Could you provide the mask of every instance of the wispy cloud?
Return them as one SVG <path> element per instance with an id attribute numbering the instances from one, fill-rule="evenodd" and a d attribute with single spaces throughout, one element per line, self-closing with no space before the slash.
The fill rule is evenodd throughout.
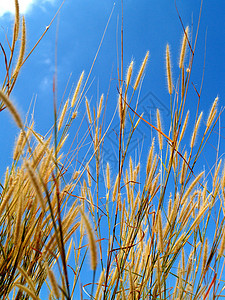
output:
<path id="1" fill-rule="evenodd" d="M 19 0 L 20 12 L 23 14 L 27 13 L 34 5 L 41 6 L 42 6 L 48 2 L 54 3 L 53 2 L 56 0 Z M 15 9 L 14 0 L 0 0 L 0 17 L 7 13 L 14 14 Z"/>

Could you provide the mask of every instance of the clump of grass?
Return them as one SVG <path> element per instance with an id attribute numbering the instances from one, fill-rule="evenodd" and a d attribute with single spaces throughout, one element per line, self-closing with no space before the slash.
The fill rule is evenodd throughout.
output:
<path id="1" fill-rule="evenodd" d="M 133 60 L 129 65 L 125 79 L 118 78 L 119 101 L 114 113 L 119 109 L 119 127 L 117 131 L 118 143 L 117 147 L 118 159 L 117 169 L 111 168 L 108 161 L 103 165 L 105 159 L 102 147 L 112 121 L 105 127 L 107 98 L 101 95 L 97 106 L 92 109 L 88 97 L 81 88 L 85 76 L 82 72 L 72 97 L 68 97 L 60 113 L 55 110 L 55 120 L 52 130 L 42 138 L 34 129 L 34 122 L 24 122 L 10 99 L 10 95 L 24 61 L 26 39 L 25 20 L 22 21 L 20 53 L 14 71 L 12 67 L 13 56 L 20 31 L 19 1 L 15 0 L 15 17 L 13 38 L 9 63 L 6 68 L 7 72 L 0 95 L 2 108 L 8 109 L 20 130 L 15 146 L 12 163 L 7 169 L 1 185 L 0 204 L 0 299 L 40 299 L 40 292 L 44 288 L 49 290 L 49 299 L 76 299 L 81 284 L 80 298 L 84 299 L 84 292 L 92 299 L 195 299 L 220 298 L 223 290 L 225 235 L 224 230 L 225 168 L 220 179 L 222 161 L 216 161 L 212 178 L 207 178 L 205 171 L 196 169 L 197 162 L 218 120 L 218 96 L 214 101 L 205 124 L 201 122 L 204 117 L 196 106 L 196 120 L 192 133 L 188 132 L 187 126 L 189 115 L 187 96 L 193 61 L 194 50 L 190 51 L 189 70 L 185 75 L 184 68 L 184 59 L 187 47 L 192 45 L 188 41 L 188 26 L 184 33 L 179 63 L 181 90 L 176 90 L 175 100 L 171 109 L 171 126 L 166 134 L 162 129 L 160 111 L 156 110 L 156 125 L 149 123 L 139 111 L 137 90 L 140 84 L 149 56 L 148 50 L 134 83 L 132 77 L 134 70 Z M 137 128 L 141 126 L 141 122 L 145 122 L 155 130 L 149 146 L 146 168 L 142 168 L 143 156 L 129 156 L 128 151 Z M 76 117 L 82 99 L 86 107 L 87 130 L 82 139 L 75 144 L 71 142 L 70 150 L 63 154 L 64 144 L 68 139 L 69 130 Z M 170 56 L 168 44 L 166 50 L 166 64 L 169 98 L 173 92 Z M 87 141 L 90 134 L 90 147 L 85 154 L 85 159 L 79 162 L 79 152 Z M 93 271 L 93 279 L 87 275 L 90 269 L 87 259 L 88 247 L 90 251 L 90 264 Z M 155 136 L 158 135 L 159 147 L 155 146 Z M 190 145 L 186 143 L 184 136 L 189 136 Z M 206 127 L 202 136 L 200 132 L 201 126 Z M 67 171 L 74 165 L 72 176 Z M 83 275 L 87 277 L 87 282 L 83 283 Z M 209 230 L 214 232 L 209 238 Z"/>

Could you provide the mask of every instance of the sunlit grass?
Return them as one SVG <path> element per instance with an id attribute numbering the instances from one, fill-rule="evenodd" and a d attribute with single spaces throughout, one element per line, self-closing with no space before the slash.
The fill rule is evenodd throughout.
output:
<path id="1" fill-rule="evenodd" d="M 180 55 L 178 85 L 174 87 L 169 46 L 165 48 L 168 86 L 168 94 L 171 104 L 171 124 L 168 132 L 164 132 L 160 112 L 156 111 L 156 124 L 149 123 L 138 109 L 138 95 L 143 76 L 146 69 L 149 55 L 147 51 L 139 70 L 135 70 L 132 60 L 125 78 L 118 78 L 118 99 L 113 118 L 119 118 L 119 126 L 117 130 L 117 147 L 118 161 L 116 169 L 110 168 L 110 163 L 102 164 L 105 160 L 102 148 L 109 130 L 112 120 L 107 120 L 106 97 L 103 93 L 97 101 L 97 107 L 92 107 L 85 92 L 89 77 L 82 72 L 73 93 L 67 99 L 58 112 L 54 102 L 55 121 L 48 133 L 43 137 L 34 130 L 34 121 L 22 120 L 10 96 L 25 60 L 26 36 L 26 25 L 24 17 L 20 27 L 19 2 L 15 0 L 16 9 L 13 38 L 10 50 L 10 58 L 5 60 L 6 74 L 0 93 L 0 110 L 7 109 L 11 114 L 19 128 L 20 132 L 16 140 L 12 162 L 2 177 L 0 200 L 0 299 L 40 299 L 41 291 L 45 290 L 49 299 L 103 299 L 219 299 L 223 289 L 225 237 L 224 225 L 225 171 L 221 160 L 216 160 L 210 178 L 203 169 L 196 170 L 195 166 L 220 116 L 217 111 L 218 97 L 215 98 L 206 122 L 202 122 L 203 116 L 196 105 L 196 120 L 190 131 L 187 126 L 189 116 L 188 105 L 188 91 L 196 43 L 192 47 L 188 34 L 188 26 L 183 32 L 183 42 Z M 129 156 L 128 151 L 137 129 L 143 121 L 154 130 L 154 135 L 149 146 L 147 159 L 144 165 L 142 156 Z M 81 101 L 85 101 L 87 125 L 86 132 L 81 139 L 70 142 L 68 136 L 72 123 L 76 122 L 77 115 Z M 83 160 L 76 163 L 72 175 L 68 172 L 85 143 L 90 145 Z M 19 57 L 14 60 L 14 52 L 19 42 Z M 69 151 L 64 153 L 64 143 L 69 140 Z M 7 52 L 2 48 L 1 54 L 7 59 Z M 185 52 L 187 61 L 188 69 L 184 68 Z M 187 144 L 184 135 L 189 137 L 190 144 Z M 203 134 L 199 133 L 199 127 L 203 128 Z"/>

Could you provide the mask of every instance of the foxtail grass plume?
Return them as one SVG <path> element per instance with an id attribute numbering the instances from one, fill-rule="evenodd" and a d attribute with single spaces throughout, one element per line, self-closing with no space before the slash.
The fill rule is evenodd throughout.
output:
<path id="1" fill-rule="evenodd" d="M 25 161 L 24 163 L 27 170 L 28 176 L 29 177 L 32 184 L 36 193 L 38 199 L 42 207 L 43 211 L 45 211 L 45 205 L 42 193 L 40 186 L 40 182 L 37 176 L 36 175 L 34 170 L 28 161 Z"/>
<path id="2" fill-rule="evenodd" d="M 166 52 L 166 65 L 167 75 L 167 79 L 168 91 L 171 96 L 172 93 L 172 75 L 171 68 L 170 53 L 169 45 L 167 43 Z"/>
<path id="3" fill-rule="evenodd" d="M 24 131 L 21 130 L 18 138 L 16 144 L 13 155 L 13 160 L 15 160 L 19 159 L 20 155 L 23 150 L 23 148 L 25 145 L 24 141 L 25 139 L 25 135 Z"/>
<path id="4" fill-rule="evenodd" d="M 60 299 L 60 294 L 57 282 L 54 274 L 52 270 L 48 267 L 47 263 L 46 262 L 46 267 L 47 275 L 51 285 L 54 296 L 58 299 Z"/>
<path id="5" fill-rule="evenodd" d="M 203 113 L 202 111 L 199 116 L 195 125 L 191 140 L 191 145 L 190 143 L 191 148 L 193 148 L 196 138 L 200 123 Z"/>
<path id="6" fill-rule="evenodd" d="M 86 109 L 88 117 L 88 120 L 90 124 L 92 123 L 92 119 L 90 109 L 89 103 L 87 98 L 85 95 L 85 101 Z"/>
<path id="7" fill-rule="evenodd" d="M 22 30 L 21 43 L 19 55 L 15 69 L 12 77 L 17 77 L 18 74 L 20 69 L 22 66 L 23 61 L 25 52 L 26 44 L 26 28 L 25 19 L 23 15 L 22 24 Z"/>
<path id="8" fill-rule="evenodd" d="M 179 64 L 179 68 L 181 69 L 183 67 L 184 61 L 186 50 L 188 38 L 189 27 L 187 26 L 184 33 L 182 44 L 180 55 Z"/>
<path id="9" fill-rule="evenodd" d="M 0 98 L 3 102 L 6 107 L 8 108 L 14 119 L 17 125 L 20 129 L 23 129 L 23 124 L 20 116 L 14 105 L 12 103 L 7 95 L 1 90 L 0 91 Z"/>
<path id="10" fill-rule="evenodd" d="M 163 140 L 161 132 L 162 132 L 161 121 L 159 109 L 157 109 L 157 126 L 160 132 L 158 132 L 159 146 L 160 150 L 162 150 L 163 146 Z"/>
<path id="11" fill-rule="evenodd" d="M 221 256 L 224 255 L 225 249 L 225 230 L 223 227 L 222 233 L 222 237 L 220 246 L 219 251 L 219 253 L 217 253 Z"/>
<path id="12" fill-rule="evenodd" d="M 73 96 L 71 103 L 71 107 L 72 107 L 74 106 L 78 96 L 80 90 L 84 75 L 84 70 L 81 74 L 78 82 L 74 93 Z"/>
<path id="13" fill-rule="evenodd" d="M 68 99 L 65 104 L 63 108 L 62 112 L 59 119 L 58 126 L 58 132 L 61 128 L 65 117 L 65 113 L 66 114 L 69 102 L 69 99 Z"/>
<path id="14" fill-rule="evenodd" d="M 216 97 L 211 108 L 207 121 L 206 128 L 208 129 L 211 125 L 214 119 L 217 112 L 217 109 L 216 109 L 218 101 L 218 97 Z"/>
<path id="15" fill-rule="evenodd" d="M 184 123 L 181 130 L 179 142 L 180 143 L 183 138 L 185 131 L 186 130 L 189 117 L 189 110 L 188 110 L 185 118 Z"/>
<path id="16" fill-rule="evenodd" d="M 208 256 L 208 240 L 206 237 L 204 248 L 203 254 L 202 265 L 202 269 L 204 270 L 205 269 Z"/>
<path id="17" fill-rule="evenodd" d="M 19 3 L 18 0 L 16 0 L 14 1 L 15 7 L 15 14 L 14 29 L 14 35 L 13 40 L 16 41 L 17 41 L 19 33 L 20 19 L 19 7 Z"/>
<path id="18" fill-rule="evenodd" d="M 128 88 L 130 83 L 132 73 L 133 69 L 133 65 L 134 63 L 132 60 L 128 68 L 126 76 L 126 92 Z"/>
<path id="19" fill-rule="evenodd" d="M 185 202 L 187 198 L 190 194 L 193 189 L 197 184 L 200 180 L 204 174 L 204 171 L 203 171 L 197 176 L 196 176 L 192 183 L 191 183 L 189 187 L 186 191 L 182 198 L 182 200 L 181 204 L 185 204 L 183 203 Z"/>
<path id="20" fill-rule="evenodd" d="M 97 249 L 96 242 L 94 237 L 94 233 L 91 225 L 86 215 L 83 211 L 84 210 L 80 209 L 80 213 L 84 222 L 87 232 L 88 236 L 89 246 L 91 257 L 91 268 L 92 270 L 96 270 L 97 264 L 98 263 L 97 256 Z"/>
<path id="21" fill-rule="evenodd" d="M 100 98 L 100 101 L 98 106 L 97 115 L 98 120 L 100 117 L 100 116 L 102 109 L 103 102 L 104 96 L 104 94 L 102 94 Z"/>
<path id="22" fill-rule="evenodd" d="M 143 61 L 137 77 L 134 85 L 133 89 L 136 90 L 139 84 L 144 71 L 149 57 L 149 51 L 147 51 L 146 55 Z"/>

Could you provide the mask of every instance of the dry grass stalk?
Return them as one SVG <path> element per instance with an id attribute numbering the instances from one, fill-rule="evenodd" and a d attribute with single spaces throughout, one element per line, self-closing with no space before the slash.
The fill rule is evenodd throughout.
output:
<path id="1" fill-rule="evenodd" d="M 27 287 L 24 285 L 18 284 L 20 283 L 15 283 L 15 286 L 26 293 L 28 295 L 34 300 L 39 300 L 41 299 L 32 292 L 34 291 L 32 291 Z"/>
<path id="2" fill-rule="evenodd" d="M 103 287 L 103 283 L 105 278 L 105 269 L 103 269 L 100 275 L 100 276 L 97 287 L 95 295 L 95 298 L 96 300 L 101 299 L 101 288 Z"/>
<path id="3" fill-rule="evenodd" d="M 161 211 L 159 211 L 158 215 L 157 230 L 159 239 L 158 240 L 158 246 L 160 253 L 163 253 L 164 251 L 163 233 L 162 224 L 162 220 Z"/>
<path id="4" fill-rule="evenodd" d="M 148 51 L 135 81 L 133 94 L 129 98 L 128 91 L 133 71 L 133 60 L 127 71 L 126 78 L 119 78 L 120 93 L 119 99 L 120 124 L 117 132 L 121 133 L 118 144 L 119 156 L 117 167 L 110 170 L 108 161 L 105 170 L 101 164 L 106 159 L 100 146 L 105 136 L 103 132 L 104 120 L 100 121 L 104 98 L 102 93 L 98 106 L 93 109 L 93 122 L 91 116 L 91 108 L 86 98 L 86 109 L 90 125 L 91 140 L 94 150 L 88 163 L 79 161 L 80 151 L 85 145 L 85 139 L 65 155 L 57 152 L 62 150 L 68 135 L 70 125 L 77 113 L 78 103 L 74 111 L 70 108 L 68 123 L 64 124 L 65 117 L 68 109 L 69 99 L 65 103 L 58 121 L 58 131 L 62 130 L 63 134 L 59 141 L 50 134 L 46 141 L 27 124 L 27 134 L 23 130 L 23 123 L 8 98 L 3 102 L 9 109 L 22 130 L 16 144 L 12 166 L 8 168 L 1 188 L 0 211 L 1 236 L 0 275 L 0 298 L 7 299 L 7 278 L 11 279 L 14 292 L 12 299 L 20 300 L 22 296 L 38 299 L 41 286 L 46 279 L 46 273 L 43 266 L 43 256 L 45 256 L 51 288 L 50 298 L 72 299 L 77 291 L 77 284 L 85 266 L 85 257 L 87 249 L 83 242 L 85 227 L 88 235 L 88 242 L 91 254 L 91 266 L 94 271 L 98 269 L 97 250 L 98 243 L 100 251 L 101 273 L 98 284 L 94 284 L 90 297 L 98 299 L 143 299 L 151 297 L 177 299 L 192 297 L 199 298 L 206 296 L 207 288 L 213 282 L 208 271 L 213 269 L 220 270 L 225 247 L 222 214 L 225 210 L 221 198 L 225 201 L 225 170 L 220 183 L 219 174 L 222 162 L 217 163 L 209 185 L 198 184 L 203 176 L 203 172 L 195 177 L 197 171 L 194 167 L 203 148 L 205 135 L 209 130 L 216 118 L 218 98 L 214 101 L 206 125 L 206 129 L 195 158 L 183 148 L 179 154 L 180 144 L 187 129 L 189 110 L 182 125 L 184 98 L 187 94 L 189 74 L 184 74 L 184 60 L 188 39 L 186 29 L 180 57 L 180 67 L 182 67 L 181 90 L 177 87 L 173 110 L 167 150 L 163 149 L 162 136 L 159 132 L 152 131 L 152 143 L 148 156 L 145 174 L 139 172 L 143 162 L 141 155 L 128 157 L 132 135 L 143 117 L 139 115 L 137 123 L 125 101 L 132 104 L 136 96 L 136 90 L 140 84 L 149 55 Z M 71 259 L 70 253 L 74 254 L 74 263 L 72 267 L 74 279 L 71 297 L 64 294 L 60 295 L 60 290 L 50 266 L 56 263 L 60 255 L 64 264 L 63 273 L 59 263 L 59 270 L 62 275 L 60 288 L 65 291 L 73 279 L 67 280 L 66 271 Z M 208 242 L 205 234 L 213 222 L 215 229 L 213 245 L 219 246 L 219 259 L 214 259 L 218 250 L 212 248 L 208 259 Z M 169 46 L 166 51 L 167 77 L 169 94 L 173 92 Z M 72 108 L 77 103 L 84 74 L 82 72 L 71 101 Z M 195 142 L 202 114 L 200 114 L 195 125 L 191 141 L 192 149 Z M 221 205 L 218 211 L 218 220 L 211 222 L 211 212 L 215 203 Z M 179 260 L 177 274 L 177 285 L 170 287 L 170 279 Z M 14 25 L 14 44 L 17 37 L 19 6 Z M 154 137 L 157 133 L 159 140 L 159 150 L 154 154 Z M 159 110 L 157 110 L 157 125 L 163 135 Z M 71 168 L 75 170 L 72 176 L 66 177 L 66 172 Z M 86 168 L 88 184 L 81 177 Z M 80 208 L 82 225 L 76 220 Z M 72 236 L 79 226 L 78 240 Z M 63 257 L 62 250 L 68 241 L 69 245 Z M 23 21 L 22 36 L 26 34 L 25 22 Z M 103 188 L 100 179 L 103 174 L 105 179 Z M 214 297 L 215 292 L 211 288 L 209 297 Z M 19 159 L 22 152 L 24 161 L 21 165 Z M 92 219 L 94 231 L 88 218 L 88 214 Z M 169 194 L 168 213 L 166 213 L 167 199 Z M 84 171 L 80 173 L 79 166 L 85 166 Z M 131 122 L 125 122 L 126 113 Z M 185 256 L 189 257 L 186 269 Z M 25 147 L 28 140 L 32 147 Z M 22 59 L 16 78 L 23 63 Z M 137 99 L 135 111 L 139 108 Z M 113 185 L 112 174 L 116 179 Z M 19 288 L 16 296 L 16 284 Z M 24 50 L 21 43 L 20 52 Z M 106 196 L 102 194 L 106 188 Z M 51 144 L 57 145 L 56 150 Z M 90 175 L 90 169 L 95 171 Z M 192 66 L 190 61 L 189 72 Z M 83 212 L 88 210 L 87 215 Z"/>

